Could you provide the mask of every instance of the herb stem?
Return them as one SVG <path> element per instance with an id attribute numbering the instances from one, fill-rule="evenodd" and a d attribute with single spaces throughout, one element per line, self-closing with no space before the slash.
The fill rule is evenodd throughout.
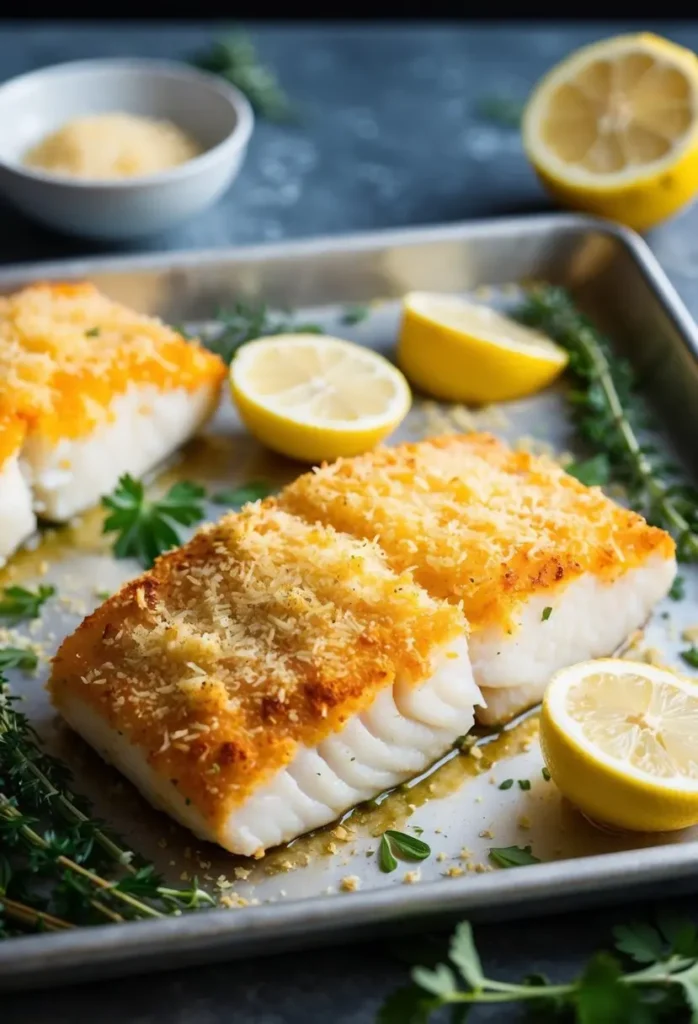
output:
<path id="1" fill-rule="evenodd" d="M 61 854 L 56 857 L 56 863 L 85 878 L 98 888 L 109 891 L 112 896 L 131 906 L 141 914 L 145 916 L 160 918 L 165 916 L 154 908 L 149 906 L 127 893 L 120 891 L 113 882 L 107 881 L 88 869 Z M 44 850 L 49 850 L 51 845 L 28 825 L 23 823 L 19 827 L 19 832 L 29 844 Z M 21 818 L 21 814 L 4 795 L 0 793 L 0 814 L 9 820 Z"/>
<path id="2" fill-rule="evenodd" d="M 0 893 L 0 905 L 7 917 L 11 918 L 23 924 L 38 927 L 42 927 L 50 931 L 56 931 L 69 930 L 73 928 L 71 924 L 53 915 L 36 910 L 17 901 L 10 899 Z"/>
<path id="3" fill-rule="evenodd" d="M 622 437 L 629 455 L 634 459 L 637 474 L 641 479 L 647 492 L 660 508 L 664 516 L 680 534 L 685 534 L 697 556 L 698 554 L 698 537 L 692 532 L 689 524 L 674 505 L 664 483 L 655 476 L 651 463 L 642 450 L 640 443 L 627 418 L 614 383 L 608 360 L 598 346 L 589 344 L 585 338 L 584 333 L 580 331 L 579 344 L 596 370 L 598 382 L 604 393 L 615 425 Z"/>

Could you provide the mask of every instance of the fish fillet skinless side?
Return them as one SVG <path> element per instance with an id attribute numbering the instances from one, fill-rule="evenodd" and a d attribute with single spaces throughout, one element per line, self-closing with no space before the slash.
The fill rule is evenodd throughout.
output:
<path id="1" fill-rule="evenodd" d="M 376 539 L 396 573 L 411 569 L 416 580 L 433 596 L 461 606 L 470 626 L 469 648 L 475 678 L 487 703 L 477 714 L 484 723 L 504 721 L 539 701 L 553 672 L 573 663 L 613 653 L 647 618 L 654 604 L 666 595 L 676 573 L 674 542 L 666 532 L 648 525 L 641 516 L 614 503 L 597 488 L 585 487 L 548 458 L 511 450 L 489 434 L 469 434 L 380 449 L 362 457 L 340 460 L 303 475 L 281 493 L 281 506 L 311 522 L 321 522 L 358 537 Z"/>
<path id="2" fill-rule="evenodd" d="M 423 771 L 474 725 L 474 706 L 482 700 L 470 668 L 465 620 L 457 607 L 430 597 L 407 573 L 393 573 L 377 545 L 294 517 L 268 498 L 201 529 L 185 547 L 161 557 L 151 571 L 123 587 L 64 641 L 54 660 L 50 691 L 55 705 L 70 725 L 135 783 L 148 798 L 199 835 L 239 854 L 255 854 L 336 819 L 342 812 Z"/>

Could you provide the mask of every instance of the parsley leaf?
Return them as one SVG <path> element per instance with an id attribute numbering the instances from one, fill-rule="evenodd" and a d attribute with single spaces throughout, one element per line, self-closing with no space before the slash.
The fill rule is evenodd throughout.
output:
<path id="1" fill-rule="evenodd" d="M 6 619 L 12 624 L 38 617 L 42 606 L 49 598 L 55 594 L 55 590 L 53 586 L 40 585 L 36 592 L 16 585 L 5 588 L 3 596 L 0 600 L 0 618 Z"/>
<path id="2" fill-rule="evenodd" d="M 505 868 L 535 864 L 540 863 L 540 859 L 532 854 L 532 847 L 530 845 L 523 847 L 513 846 L 502 848 L 491 848 L 489 852 L 489 856 L 493 863 L 500 867 Z"/>
<path id="3" fill-rule="evenodd" d="M 526 779 L 519 779 L 518 784 L 519 788 L 523 791 L 527 791 L 531 789 L 531 784 L 530 780 Z"/>
<path id="4" fill-rule="evenodd" d="M 458 968 L 465 981 L 474 989 L 480 988 L 484 980 L 484 975 L 480 959 L 475 946 L 472 929 L 468 921 L 464 921 L 458 925 L 451 940 L 449 948 L 449 958 Z"/>
<path id="5" fill-rule="evenodd" d="M 202 486 L 188 481 L 182 481 L 173 485 L 161 499 L 152 501 L 146 498 L 143 484 L 127 474 L 121 477 L 113 494 L 102 499 L 102 505 L 110 512 L 104 522 L 103 533 L 117 533 L 112 549 L 117 558 L 135 557 L 144 568 L 149 568 L 158 556 L 182 543 L 175 524 L 190 526 L 200 521 L 204 516 L 203 501 L 206 492 Z"/>
<path id="6" fill-rule="evenodd" d="M 214 504 L 236 507 L 264 498 L 273 493 L 274 489 L 270 484 L 262 480 L 253 480 L 239 487 L 225 489 L 214 494 L 210 499 Z"/>
<path id="7" fill-rule="evenodd" d="M 588 459 L 573 463 L 565 467 L 566 473 L 574 477 L 579 481 L 587 486 L 601 486 L 609 483 L 611 476 L 611 468 L 608 456 L 604 453 L 600 453 Z"/>
<path id="8" fill-rule="evenodd" d="M 26 671 L 30 671 L 36 668 L 38 661 L 38 657 L 36 653 L 29 649 L 10 647 L 0 648 L 0 670 L 17 668 Z"/>
<path id="9" fill-rule="evenodd" d="M 672 600 L 677 601 L 684 599 L 685 595 L 685 580 L 682 576 L 677 575 L 674 580 L 670 589 L 668 595 Z"/>
<path id="10" fill-rule="evenodd" d="M 426 995 L 424 990 L 417 983 L 399 989 L 391 994 L 380 1009 L 377 1018 L 377 1024 L 428 1024 L 432 1011 L 441 1005 L 440 1001 Z"/>
<path id="11" fill-rule="evenodd" d="M 613 930 L 615 948 L 620 952 L 624 953 L 639 963 L 651 963 L 656 961 L 664 955 L 665 945 L 659 932 L 652 925 L 641 923 L 635 923 L 631 925 L 617 925 Z"/>
<path id="12" fill-rule="evenodd" d="M 598 1024 L 602 1021 L 606 1024 L 639 1024 L 650 1019 L 643 1013 L 637 992 L 622 982 L 622 973 L 620 965 L 609 953 L 598 953 L 590 962 L 579 981 L 576 996 L 576 1020 L 581 1024 Z"/>
<path id="13" fill-rule="evenodd" d="M 553 610 L 551 606 L 546 606 L 543 610 L 541 617 L 541 621 L 547 621 L 551 615 Z"/>
<path id="14" fill-rule="evenodd" d="M 551 780 L 551 775 L 549 770 L 545 765 L 541 770 L 542 778 L 547 782 Z"/>
<path id="15" fill-rule="evenodd" d="M 510 778 L 505 780 L 497 787 L 501 790 L 507 790 L 513 787 L 514 780 Z"/>
<path id="16" fill-rule="evenodd" d="M 692 646 L 686 650 L 680 652 L 681 658 L 689 665 L 694 668 L 698 668 L 698 647 Z"/>
<path id="17" fill-rule="evenodd" d="M 101 333 L 101 329 L 98 325 L 92 328 L 85 331 L 85 337 L 98 337 Z"/>

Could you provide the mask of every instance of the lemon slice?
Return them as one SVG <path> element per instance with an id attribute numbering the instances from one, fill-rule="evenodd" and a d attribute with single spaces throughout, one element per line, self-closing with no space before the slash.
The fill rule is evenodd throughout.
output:
<path id="1" fill-rule="evenodd" d="M 523 120 L 523 141 L 526 152 L 544 185 L 564 204 L 619 221 L 638 230 L 647 229 L 675 212 L 698 192 L 698 59 L 691 51 L 652 34 L 644 33 L 617 37 L 582 48 L 556 66 L 538 84 L 527 105 Z"/>
<path id="2" fill-rule="evenodd" d="M 538 391 L 555 379 L 567 365 L 567 353 L 541 333 L 523 326 L 486 306 L 475 304 L 461 298 L 429 293 L 413 292 L 405 296 L 398 348 L 398 362 L 411 381 L 426 393 L 445 400 L 478 404 L 510 400 Z"/>
<path id="3" fill-rule="evenodd" d="M 541 717 L 541 744 L 546 764 L 555 783 L 568 799 L 594 820 L 632 831 L 654 832 L 675 830 L 698 824 L 698 686 L 693 681 L 649 665 L 613 659 L 584 662 L 556 673 L 545 695 Z"/>
<path id="4" fill-rule="evenodd" d="M 231 364 L 230 378 L 233 397 L 243 422 L 257 439 L 275 451 L 302 461 L 315 462 L 360 454 L 373 448 L 403 420 L 411 404 L 410 389 L 402 373 L 380 355 L 360 345 L 327 336 L 296 334 L 276 336 L 252 341 L 241 348 Z"/>

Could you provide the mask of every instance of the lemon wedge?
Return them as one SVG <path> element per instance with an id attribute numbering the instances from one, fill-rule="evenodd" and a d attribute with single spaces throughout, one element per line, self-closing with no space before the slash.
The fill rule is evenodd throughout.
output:
<path id="1" fill-rule="evenodd" d="M 405 296 L 397 353 L 398 363 L 413 384 L 432 396 L 450 401 L 480 404 L 511 400 L 538 391 L 554 380 L 564 370 L 568 360 L 566 352 L 540 333 L 523 326 L 490 308 L 456 297 L 430 293 L 413 292 Z"/>
<path id="2" fill-rule="evenodd" d="M 654 666 L 614 659 L 584 662 L 561 671 L 554 676 L 545 695 L 541 716 L 540 737 L 544 758 L 552 778 L 564 795 L 593 820 L 631 831 L 654 832 L 678 830 L 698 823 L 698 684 Z"/>
<path id="3" fill-rule="evenodd" d="M 622 222 L 637 230 L 646 230 L 674 213 L 698 192 L 698 60 L 692 52 L 653 34 L 643 33 L 616 37 L 581 48 L 551 70 L 536 87 L 525 109 L 522 126 L 524 147 L 543 184 L 563 204 Z"/>
<path id="4" fill-rule="evenodd" d="M 301 461 L 316 462 L 360 454 L 373 448 L 403 420 L 411 404 L 410 389 L 402 373 L 383 357 L 370 349 L 341 339 L 310 334 L 293 334 L 264 338 L 245 344 L 232 361 L 230 375 L 232 395 L 244 424 L 257 439 L 275 451 Z"/>

